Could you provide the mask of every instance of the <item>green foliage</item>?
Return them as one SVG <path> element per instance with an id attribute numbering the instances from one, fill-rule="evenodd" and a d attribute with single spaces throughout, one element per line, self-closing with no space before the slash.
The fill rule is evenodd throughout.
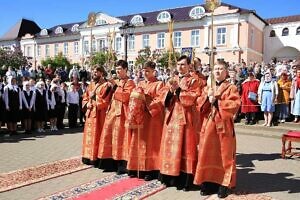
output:
<path id="1" fill-rule="evenodd" d="M 0 49 L 0 64 L 1 68 L 4 64 L 6 67 L 10 66 L 15 68 L 18 69 L 21 67 L 19 66 L 24 66 L 28 64 L 27 58 L 25 57 L 20 49 L 21 48 L 16 48 L 12 51 L 13 50 L 8 50 Z"/>
<path id="2" fill-rule="evenodd" d="M 41 63 L 43 66 L 47 66 L 49 64 L 54 68 L 60 67 L 64 67 L 67 66 L 68 68 L 72 65 L 71 64 L 68 59 L 64 56 L 63 56 L 61 52 L 58 55 L 53 58 L 47 58 L 46 60 L 42 60 Z"/>
<path id="3" fill-rule="evenodd" d="M 166 68 L 170 67 L 168 66 L 169 58 L 169 52 L 167 51 L 165 52 L 161 52 L 157 59 L 157 64 L 161 67 Z M 178 52 L 173 52 L 175 53 L 171 53 L 171 67 L 176 68 L 176 62 L 179 57 L 180 57 L 180 53 Z"/>
<path id="4" fill-rule="evenodd" d="M 91 61 L 91 65 L 93 65 L 97 64 L 101 66 L 104 66 L 112 68 L 114 64 L 117 59 L 117 57 L 115 53 L 114 52 L 104 51 L 100 51 L 102 52 L 98 52 L 93 55 Z"/>

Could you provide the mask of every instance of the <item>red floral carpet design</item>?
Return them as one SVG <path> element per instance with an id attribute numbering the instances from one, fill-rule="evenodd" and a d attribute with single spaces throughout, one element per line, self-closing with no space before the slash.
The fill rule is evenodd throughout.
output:
<path id="1" fill-rule="evenodd" d="M 88 166 L 81 163 L 81 157 L 76 157 L 68 159 L 57 161 L 40 165 L 33 167 L 27 168 L 6 173 L 0 174 L 0 192 L 2 192 L 14 189 L 35 183 L 43 181 L 60 176 L 72 173 L 78 171 L 90 168 L 92 166 Z"/>
<path id="2" fill-rule="evenodd" d="M 131 199 L 143 199 L 166 188 L 158 180 L 148 181 L 148 182 L 140 179 L 134 178 L 130 178 L 126 175 L 109 175 L 109 176 L 96 180 L 90 182 L 70 189 L 62 192 L 57 193 L 47 197 L 42 198 L 39 200 L 65 200 L 69 199 L 78 200 L 94 200 L 103 199 L 101 200 L 108 199 L 118 200 Z"/>

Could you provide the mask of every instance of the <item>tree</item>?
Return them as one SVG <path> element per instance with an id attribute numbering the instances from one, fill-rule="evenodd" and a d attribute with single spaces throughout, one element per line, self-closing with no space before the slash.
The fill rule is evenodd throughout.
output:
<path id="1" fill-rule="evenodd" d="M 41 63 L 43 66 L 47 66 L 49 64 L 54 68 L 60 67 L 64 67 L 67 66 L 68 68 L 72 65 L 71 64 L 67 58 L 60 52 L 58 55 L 53 58 L 47 58 L 46 60 L 42 60 Z"/>
<path id="2" fill-rule="evenodd" d="M 15 68 L 18 69 L 22 66 L 24 66 L 28 64 L 28 60 L 27 59 L 23 54 L 20 48 L 18 47 L 17 47 L 13 50 L 8 50 L 0 49 L 0 66 L 6 65 L 7 67 L 10 66 Z"/>
<path id="3" fill-rule="evenodd" d="M 169 55 L 170 55 L 168 51 L 164 52 L 162 52 L 158 57 L 156 62 L 157 62 L 158 65 L 164 68 L 168 68 L 169 66 L 168 67 L 169 59 Z M 178 52 L 173 52 L 175 53 L 171 53 L 171 67 L 176 68 L 176 62 L 180 56 L 180 53 Z"/>
<path id="4" fill-rule="evenodd" d="M 92 57 L 91 61 L 91 65 L 93 65 L 97 64 L 101 66 L 105 66 L 107 68 L 112 68 L 114 64 L 117 59 L 116 54 L 114 52 L 110 52 L 107 50 L 105 51 L 103 51 L 95 53 Z"/>

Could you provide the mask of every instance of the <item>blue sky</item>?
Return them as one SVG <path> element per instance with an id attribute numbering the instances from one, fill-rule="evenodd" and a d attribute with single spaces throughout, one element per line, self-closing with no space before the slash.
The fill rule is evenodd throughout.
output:
<path id="1" fill-rule="evenodd" d="M 191 5 L 202 4 L 205 0 L 105 0 L 107 1 L 99 0 L 59 0 L 61 1 L 53 0 L 1 0 L 0 13 L 0 37 L 6 32 L 16 23 L 22 18 L 33 20 L 42 28 L 48 28 L 60 24 L 82 21 L 86 20 L 88 13 L 92 11 L 97 12 L 103 12 L 113 16 L 119 16 L 136 13 L 184 6 Z M 247 9 L 254 10 L 263 18 L 267 18 L 284 16 L 300 14 L 300 0 L 223 0 L 223 2 Z"/>

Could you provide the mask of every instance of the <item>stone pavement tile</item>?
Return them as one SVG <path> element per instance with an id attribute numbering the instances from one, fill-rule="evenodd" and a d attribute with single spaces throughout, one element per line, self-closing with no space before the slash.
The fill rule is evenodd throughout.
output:
<path id="1" fill-rule="evenodd" d="M 208 197 L 205 197 L 201 196 L 199 191 L 190 191 L 186 192 L 182 191 L 178 191 L 175 187 L 171 187 L 163 190 L 158 193 L 154 194 L 154 195 L 147 198 L 147 200 L 201 200 L 206 198 Z"/>
<path id="2" fill-rule="evenodd" d="M 81 131 L 76 133 L 60 134 L 53 134 L 41 136 L 31 136 L 23 139 L 24 135 L 13 137 L 6 140 L 1 140 L 0 147 L 1 156 L 0 163 L 0 173 L 2 173 L 33 166 L 58 160 L 66 159 L 77 156 L 81 155 L 81 149 L 82 135 Z"/>
<path id="3" fill-rule="evenodd" d="M 104 177 L 110 175 L 110 173 L 104 173 L 100 170 L 95 168 L 92 168 L 85 170 L 67 175 L 52 179 L 42 182 L 34 184 L 13 190 L 2 193 L 0 193 L 0 200 L 31 200 L 40 198 L 46 196 L 50 195 L 57 192 L 66 190 L 73 187 Z"/>

